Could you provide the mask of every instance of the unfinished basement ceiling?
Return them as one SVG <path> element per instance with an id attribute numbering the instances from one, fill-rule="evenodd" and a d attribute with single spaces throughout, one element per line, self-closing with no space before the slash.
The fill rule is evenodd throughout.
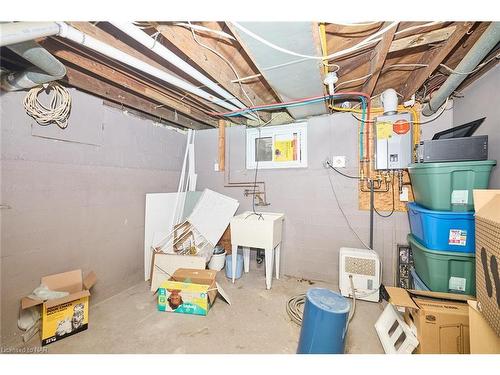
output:
<path id="1" fill-rule="evenodd" d="M 241 23 L 256 34 L 270 42 L 296 53 L 315 56 L 328 55 L 344 50 L 375 34 L 372 42 L 350 53 L 328 60 L 328 68 L 324 69 L 321 59 L 310 59 L 269 70 L 265 68 L 301 59 L 270 48 L 241 31 L 230 22 L 192 22 L 198 29 L 192 30 L 183 22 L 135 22 L 136 26 L 164 46 L 246 106 L 271 104 L 275 102 L 326 94 L 326 88 L 322 83 L 327 71 L 336 71 L 338 76 L 337 91 L 361 91 L 373 97 L 388 88 L 395 88 L 406 100 L 415 94 L 418 101 L 424 102 L 446 79 L 486 29 L 490 22 L 402 22 L 380 35 L 381 30 L 390 26 L 391 22 L 374 22 L 363 25 L 341 25 L 312 22 L 275 23 L 267 22 Z M 38 40 L 40 44 L 66 65 L 65 84 L 93 94 L 116 106 L 128 108 L 182 128 L 204 129 L 218 126 L 218 120 L 223 119 L 239 124 L 246 124 L 248 119 L 242 116 L 228 118 L 221 115 L 228 110 L 159 79 L 58 36 Z M 108 22 L 68 22 L 75 28 L 164 72 L 204 90 L 210 95 L 219 96 L 211 90 L 124 33 Z M 27 66 L 26 62 L 2 46 L 1 53 L 1 71 L 18 71 Z M 312 105 L 287 109 L 295 119 L 327 112 L 323 102 Z M 498 45 L 483 61 L 491 60 L 488 64 L 465 80 L 457 90 L 461 90 L 494 66 L 499 60 L 493 58 L 498 52 Z M 265 122 L 271 118 L 271 112 L 260 111 L 259 115 Z"/>
<path id="2" fill-rule="evenodd" d="M 233 27 L 233 32 L 238 34 L 241 43 L 245 46 L 245 50 L 252 58 L 266 80 L 284 102 L 300 98 L 322 95 L 324 90 L 323 79 L 321 72 L 322 66 L 321 60 L 315 60 L 296 57 L 286 53 L 278 51 L 264 44 L 245 33 Z M 308 22 L 244 22 L 240 24 L 250 31 L 276 45 L 303 55 L 321 55 L 321 50 L 319 44 L 319 32 L 316 24 Z M 324 103 L 318 103 L 303 107 L 289 108 L 289 112 L 295 119 L 299 119 L 327 113 L 327 109 Z"/>

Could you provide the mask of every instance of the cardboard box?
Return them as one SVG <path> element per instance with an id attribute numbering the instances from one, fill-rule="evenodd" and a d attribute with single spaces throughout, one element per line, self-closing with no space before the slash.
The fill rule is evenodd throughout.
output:
<path id="1" fill-rule="evenodd" d="M 416 335 L 419 343 L 415 353 L 422 354 L 466 354 L 470 352 L 469 335 L 469 321 L 467 300 L 475 297 L 458 294 L 442 293 L 426 291 L 407 290 L 394 287 L 385 287 L 390 297 L 390 303 L 394 305 L 405 309 L 404 314 L 405 321 Z"/>
<path id="2" fill-rule="evenodd" d="M 476 291 L 479 311 L 481 311 L 483 315 L 498 336 L 500 336 L 500 224 L 500 190 L 474 190 L 473 193 L 476 213 L 475 217 L 476 239 Z"/>
<path id="3" fill-rule="evenodd" d="M 42 346 L 44 346 L 72 335 L 87 329 L 88 327 L 89 313 L 88 315 L 89 306 L 90 288 L 96 283 L 96 274 L 92 271 L 84 279 L 81 270 L 76 270 L 68 272 L 46 276 L 41 279 L 41 284 L 47 286 L 50 290 L 68 292 L 68 296 L 56 299 L 46 301 L 33 299 L 29 297 L 24 297 L 21 301 L 21 308 L 26 309 L 35 306 L 41 305 L 42 326 L 41 331 Z"/>
<path id="4" fill-rule="evenodd" d="M 230 255 L 232 253 L 231 234 L 230 225 L 228 225 L 221 238 L 217 244 L 218 245 L 222 246 L 226 252 L 227 255 Z"/>
<path id="5" fill-rule="evenodd" d="M 468 301 L 469 309 L 469 320 L 470 342 L 470 350 L 471 354 L 500 354 L 500 338 L 488 323 L 477 307 L 477 301 Z"/>
<path id="6" fill-rule="evenodd" d="M 204 270 L 206 267 L 206 261 L 204 257 L 197 256 L 170 254 L 166 254 L 161 252 L 153 251 L 152 266 L 151 274 L 150 278 L 151 282 L 151 286 L 150 290 L 155 293 L 156 293 L 162 282 L 169 279 L 174 274 L 176 270 L 180 268 L 199 269 Z"/>
<path id="7" fill-rule="evenodd" d="M 207 316 L 209 310 L 215 301 L 218 293 L 230 304 L 228 297 L 215 280 L 217 271 L 211 270 L 188 269 L 180 268 L 174 273 L 170 279 L 163 282 L 158 289 L 158 310 L 161 311 Z"/>

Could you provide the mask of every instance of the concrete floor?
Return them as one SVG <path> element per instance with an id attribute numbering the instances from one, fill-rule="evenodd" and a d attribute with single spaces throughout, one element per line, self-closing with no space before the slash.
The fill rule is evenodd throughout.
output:
<path id="1" fill-rule="evenodd" d="M 156 308 L 156 299 L 151 293 L 146 282 L 141 283 L 107 300 L 95 305 L 91 303 L 89 327 L 86 331 L 47 346 L 48 353 L 205 353 L 235 353 L 244 354 L 257 353 L 261 354 L 268 353 L 283 354 L 296 352 L 300 328 L 290 320 L 285 310 L 286 301 L 294 295 L 305 292 L 310 287 L 325 287 L 338 291 L 335 285 L 315 281 L 313 286 L 307 281 L 284 276 L 279 280 L 274 279 L 272 289 L 266 291 L 265 286 L 264 270 L 253 262 L 253 268 L 233 285 L 221 271 L 217 276 L 217 280 L 231 298 L 231 305 L 226 304 L 220 295 L 206 317 L 160 312 Z M 384 353 L 373 325 L 382 311 L 381 304 L 359 301 L 356 307 L 356 312 L 348 332 L 346 344 L 346 353 Z M 38 346 L 40 342 L 33 338 L 26 346 Z"/>

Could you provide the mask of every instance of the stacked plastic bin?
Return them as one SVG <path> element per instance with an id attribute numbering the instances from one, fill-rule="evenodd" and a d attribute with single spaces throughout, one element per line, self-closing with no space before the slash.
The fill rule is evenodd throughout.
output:
<path id="1" fill-rule="evenodd" d="M 475 295 L 475 235 L 473 198 L 472 189 L 487 189 L 491 170 L 497 163 L 493 160 L 482 161 L 410 164 L 409 169 L 415 201 L 407 205 L 411 232 L 408 236 L 408 241 L 412 249 L 414 261 L 414 275 L 415 285 L 432 291 L 460 293 Z"/>

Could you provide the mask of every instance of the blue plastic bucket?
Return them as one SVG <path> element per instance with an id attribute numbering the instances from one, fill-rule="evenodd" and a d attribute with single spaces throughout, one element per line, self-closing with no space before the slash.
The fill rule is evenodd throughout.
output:
<path id="1" fill-rule="evenodd" d="M 345 338 L 347 330 L 348 315 L 350 310 L 350 304 L 348 300 L 339 294 L 328 289 L 322 288 L 313 288 L 308 290 L 306 294 L 303 318 L 297 352 L 299 354 L 344 354 Z"/>
<path id="2" fill-rule="evenodd" d="M 239 279 L 242 275 L 243 269 L 243 255 L 241 254 L 237 254 L 237 258 L 236 269 L 235 279 Z M 227 255 L 226 258 L 226 264 L 225 269 L 226 277 L 228 278 L 232 278 L 232 255 Z"/>
<path id="3" fill-rule="evenodd" d="M 475 229 L 474 212 L 433 211 L 425 208 L 415 203 L 408 203 L 408 213 L 411 232 L 414 236 L 420 242 L 427 248 L 432 250 L 447 251 L 465 253 L 471 253 L 475 252 Z"/>

